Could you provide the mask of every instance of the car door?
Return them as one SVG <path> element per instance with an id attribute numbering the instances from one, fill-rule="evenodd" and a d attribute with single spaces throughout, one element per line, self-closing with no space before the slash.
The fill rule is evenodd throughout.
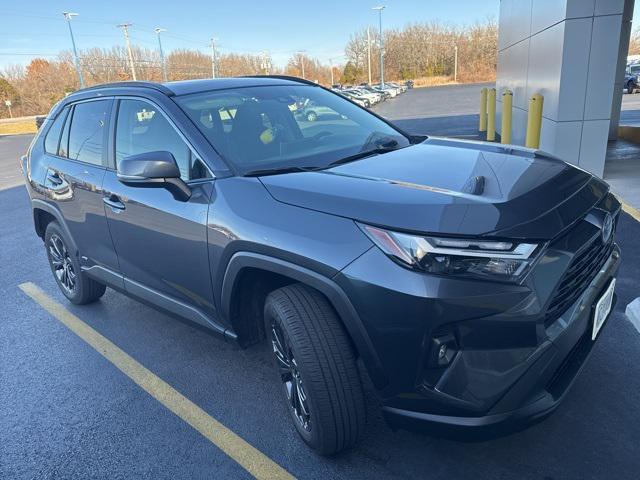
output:
<path id="1" fill-rule="evenodd" d="M 113 148 L 113 167 L 107 171 L 104 183 L 104 198 L 108 222 L 127 291 L 141 298 L 202 323 L 202 314 L 215 316 L 209 268 L 207 244 L 207 215 L 213 188 L 213 176 L 170 119 L 157 105 L 145 99 L 135 98 L 122 98 L 117 101 L 114 109 Z M 189 200 L 176 199 L 170 191 L 163 187 L 154 188 L 126 185 L 117 179 L 117 167 L 121 159 L 128 156 L 152 151 L 167 151 L 172 153 L 178 164 L 182 178 L 189 186 L 192 193 Z"/>
<path id="2" fill-rule="evenodd" d="M 110 271 L 118 269 L 117 259 L 108 229 L 103 202 L 102 186 L 106 170 L 106 141 L 108 133 L 108 123 L 113 100 L 101 98 L 77 103 L 66 108 L 56 120 L 45 140 L 45 148 L 49 153 L 48 165 L 44 183 L 44 188 L 49 199 L 61 213 L 65 224 L 77 247 L 82 268 L 101 275 L 97 271 L 105 269 Z"/>

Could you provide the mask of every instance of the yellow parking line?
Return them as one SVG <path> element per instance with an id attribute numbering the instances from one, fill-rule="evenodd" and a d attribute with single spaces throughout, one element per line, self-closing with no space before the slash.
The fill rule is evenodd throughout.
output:
<path id="1" fill-rule="evenodd" d="M 66 309 L 32 282 L 20 284 L 19 288 L 74 333 L 83 340 L 159 402 L 204 436 L 257 479 L 294 479 L 292 475 L 283 468 L 215 419 L 191 401 L 110 341 Z"/>
<path id="2" fill-rule="evenodd" d="M 633 207 L 627 203 L 619 197 L 618 198 L 619 202 L 620 201 L 622 205 L 622 209 L 631 216 L 637 221 L 640 222 L 640 210 L 637 209 Z"/>

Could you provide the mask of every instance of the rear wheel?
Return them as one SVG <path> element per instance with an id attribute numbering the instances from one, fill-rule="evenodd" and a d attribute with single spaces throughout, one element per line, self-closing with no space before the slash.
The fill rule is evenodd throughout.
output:
<path id="1" fill-rule="evenodd" d="M 366 417 L 364 396 L 354 353 L 347 336 L 333 308 L 319 292 L 300 284 L 285 286 L 268 295 L 265 305 L 265 323 L 287 405 L 297 431 L 308 445 L 322 454 L 332 454 L 354 445 L 363 431 Z"/>
<path id="2" fill-rule="evenodd" d="M 316 121 L 317 119 L 317 114 L 313 111 L 311 111 L 306 114 L 307 121 L 312 122 Z"/>
<path id="3" fill-rule="evenodd" d="M 55 280 L 63 294 L 74 304 L 85 304 L 93 302 L 100 298 L 105 292 L 106 288 L 104 284 L 101 284 L 90 278 L 81 269 L 77 257 L 70 247 L 70 243 L 57 222 L 50 222 L 46 229 L 45 236 L 45 245 L 50 266 Z"/>

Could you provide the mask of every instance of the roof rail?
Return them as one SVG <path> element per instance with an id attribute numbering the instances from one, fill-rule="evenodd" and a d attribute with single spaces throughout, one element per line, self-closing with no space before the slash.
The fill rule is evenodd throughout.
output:
<path id="1" fill-rule="evenodd" d="M 298 77 L 285 75 L 248 75 L 244 78 L 269 78 L 285 80 L 309 85 L 318 86 L 318 84 L 312 81 Z"/>
<path id="2" fill-rule="evenodd" d="M 121 82 L 114 82 L 95 85 L 78 90 L 73 93 L 79 93 L 83 92 L 103 89 L 127 87 L 138 87 L 154 89 L 168 96 L 173 96 L 174 92 L 164 85 L 155 82 L 141 81 L 123 81 Z"/>

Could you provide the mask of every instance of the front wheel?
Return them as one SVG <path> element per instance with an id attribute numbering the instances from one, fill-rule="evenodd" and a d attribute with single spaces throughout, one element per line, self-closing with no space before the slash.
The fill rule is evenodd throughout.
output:
<path id="1" fill-rule="evenodd" d="M 265 305 L 265 323 L 288 410 L 299 434 L 308 445 L 322 454 L 329 455 L 354 445 L 363 431 L 366 417 L 364 395 L 357 367 L 355 355 L 340 321 L 325 297 L 315 290 L 300 284 L 293 284 L 274 291 L 267 297 Z"/>
<path id="2" fill-rule="evenodd" d="M 86 273 L 81 270 L 77 257 L 70 246 L 70 243 L 58 223 L 54 221 L 47 226 L 45 233 L 45 244 L 50 267 L 57 284 L 64 295 L 74 304 L 86 304 L 98 300 L 105 292 L 106 286 L 88 277 Z"/>
<path id="3" fill-rule="evenodd" d="M 307 121 L 312 122 L 316 121 L 318 116 L 317 115 L 315 112 L 311 111 L 309 113 L 308 111 L 306 115 Z"/>

